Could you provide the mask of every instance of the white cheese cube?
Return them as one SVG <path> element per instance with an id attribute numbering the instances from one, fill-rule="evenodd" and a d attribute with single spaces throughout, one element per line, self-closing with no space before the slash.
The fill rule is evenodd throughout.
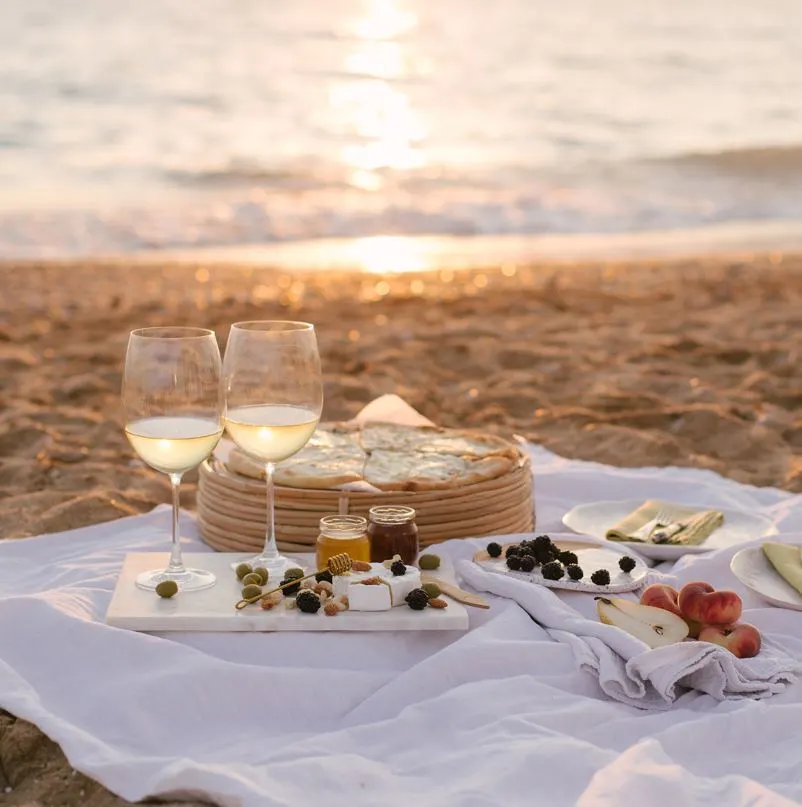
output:
<path id="1" fill-rule="evenodd" d="M 394 576 L 390 570 L 385 568 L 380 564 L 373 564 L 370 572 L 361 573 L 357 576 L 352 576 L 347 594 L 349 601 L 349 610 L 370 611 L 388 610 L 393 607 L 405 604 L 405 599 L 409 592 L 421 586 L 421 579 L 419 569 L 408 565 L 406 574 L 401 576 Z M 361 581 L 371 577 L 380 577 L 381 583 L 377 585 L 364 585 Z"/>

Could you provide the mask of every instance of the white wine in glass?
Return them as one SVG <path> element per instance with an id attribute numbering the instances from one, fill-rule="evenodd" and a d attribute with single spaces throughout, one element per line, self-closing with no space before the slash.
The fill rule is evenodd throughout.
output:
<path id="1" fill-rule="evenodd" d="M 262 553 L 251 561 L 252 565 L 266 567 L 273 578 L 282 573 L 291 562 L 279 554 L 276 544 L 273 473 L 276 464 L 300 451 L 312 436 L 320 418 L 323 400 L 321 369 L 314 327 L 309 323 L 280 321 L 236 322 L 231 328 L 223 362 L 226 403 L 226 427 L 230 436 L 241 450 L 265 466 L 267 502 L 266 540 Z"/>
<path id="2" fill-rule="evenodd" d="M 164 580 L 174 580 L 182 591 L 200 590 L 215 585 L 215 576 L 207 570 L 185 568 L 182 560 L 178 527 L 180 482 L 184 473 L 196 467 L 211 454 L 224 431 L 224 400 L 221 383 L 221 358 L 214 332 L 205 329 L 184 327 L 153 327 L 132 331 L 129 338 L 123 381 L 123 401 L 126 436 L 139 457 L 151 467 L 169 476 L 172 489 L 172 543 L 169 563 L 166 568 L 142 573 L 136 580 L 140 587 L 154 589 Z"/>

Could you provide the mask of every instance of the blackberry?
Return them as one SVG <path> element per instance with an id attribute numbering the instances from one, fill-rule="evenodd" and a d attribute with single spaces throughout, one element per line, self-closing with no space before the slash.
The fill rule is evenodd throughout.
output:
<path id="1" fill-rule="evenodd" d="M 491 542 L 487 545 L 486 550 L 489 556 L 493 558 L 498 558 L 502 554 L 502 548 L 497 542 Z"/>
<path id="2" fill-rule="evenodd" d="M 564 575 L 564 570 L 561 564 L 555 561 L 552 561 L 547 563 L 542 567 L 541 572 L 544 578 L 550 580 L 560 580 Z"/>
<path id="3" fill-rule="evenodd" d="M 550 549 L 539 547 L 535 549 L 535 560 L 542 565 L 544 565 L 556 559 L 556 555 Z"/>
<path id="4" fill-rule="evenodd" d="M 327 582 L 333 585 L 333 577 L 330 571 L 327 569 L 316 573 L 315 578 L 316 582 Z"/>
<path id="5" fill-rule="evenodd" d="M 321 600 L 315 593 L 309 590 L 303 590 L 296 598 L 297 605 L 299 610 L 305 613 L 314 614 L 321 608 Z"/>
<path id="6" fill-rule="evenodd" d="M 591 581 L 596 585 L 600 586 L 604 586 L 609 585 L 610 581 L 610 575 L 608 571 L 604 569 L 600 569 L 592 573 L 591 577 Z"/>
<path id="7" fill-rule="evenodd" d="M 582 569 L 579 565 L 575 564 L 571 564 L 566 567 L 566 572 L 571 580 L 578 581 L 584 577 L 584 573 Z"/>
<path id="8" fill-rule="evenodd" d="M 630 573 L 634 569 L 636 565 L 636 561 L 632 557 L 628 556 L 623 556 L 619 561 L 619 568 L 626 573 Z"/>
<path id="9" fill-rule="evenodd" d="M 285 586 L 287 587 L 281 589 L 284 595 L 289 596 L 297 595 L 302 585 L 298 582 L 291 582 L 297 580 L 297 578 L 284 578 L 281 582 L 281 586 L 287 583 L 293 583 L 290 585 Z"/>
<path id="10" fill-rule="evenodd" d="M 508 558 L 512 556 L 516 556 L 520 555 L 520 549 L 519 545 L 512 545 L 506 548 L 505 557 Z"/>
<path id="11" fill-rule="evenodd" d="M 562 551 L 558 553 L 557 558 L 562 564 L 566 566 L 578 563 L 578 558 L 576 554 L 570 551 Z"/>
<path id="12" fill-rule="evenodd" d="M 429 599 L 428 594 L 421 588 L 415 588 L 406 596 L 405 600 L 411 609 L 416 610 L 423 610 L 428 605 Z"/>
<path id="13" fill-rule="evenodd" d="M 506 559 L 506 565 L 510 570 L 517 571 L 521 569 L 521 558 L 517 555 L 509 555 Z"/>
<path id="14" fill-rule="evenodd" d="M 393 562 L 390 568 L 393 576 L 402 576 L 406 574 L 406 566 L 403 561 L 400 560 Z"/>
<path id="15" fill-rule="evenodd" d="M 532 540 L 532 545 L 537 549 L 550 549 L 553 547 L 553 543 L 551 539 L 548 535 L 539 535 Z"/>
<path id="16" fill-rule="evenodd" d="M 520 558 L 520 570 L 524 572 L 530 572 L 534 569 L 536 564 L 534 559 L 531 555 L 526 555 Z"/>

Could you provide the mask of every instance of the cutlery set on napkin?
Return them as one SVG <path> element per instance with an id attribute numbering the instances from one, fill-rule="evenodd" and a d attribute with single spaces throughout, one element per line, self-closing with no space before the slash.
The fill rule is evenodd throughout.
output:
<path id="1" fill-rule="evenodd" d="M 622 542 L 667 544 L 692 546 L 700 544 L 725 522 L 723 513 L 715 510 L 700 511 L 695 509 L 666 503 L 656 500 L 648 500 L 607 531 L 606 540 Z"/>

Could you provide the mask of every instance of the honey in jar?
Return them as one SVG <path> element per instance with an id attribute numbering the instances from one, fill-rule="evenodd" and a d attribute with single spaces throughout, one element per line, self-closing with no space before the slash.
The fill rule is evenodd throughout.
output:
<path id="1" fill-rule="evenodd" d="M 369 513 L 368 535 L 370 540 L 372 562 L 381 562 L 393 558 L 397 553 L 408 566 L 414 564 L 419 550 L 418 530 L 415 521 L 416 512 L 412 507 L 384 505 L 370 508 Z"/>
<path id="2" fill-rule="evenodd" d="M 328 560 L 333 556 L 342 553 L 348 553 L 352 560 L 370 561 L 370 544 L 367 532 L 367 520 L 361 516 L 350 516 L 333 515 L 320 518 L 319 533 L 316 544 L 316 552 L 317 568 L 321 569 L 326 568 Z"/>

